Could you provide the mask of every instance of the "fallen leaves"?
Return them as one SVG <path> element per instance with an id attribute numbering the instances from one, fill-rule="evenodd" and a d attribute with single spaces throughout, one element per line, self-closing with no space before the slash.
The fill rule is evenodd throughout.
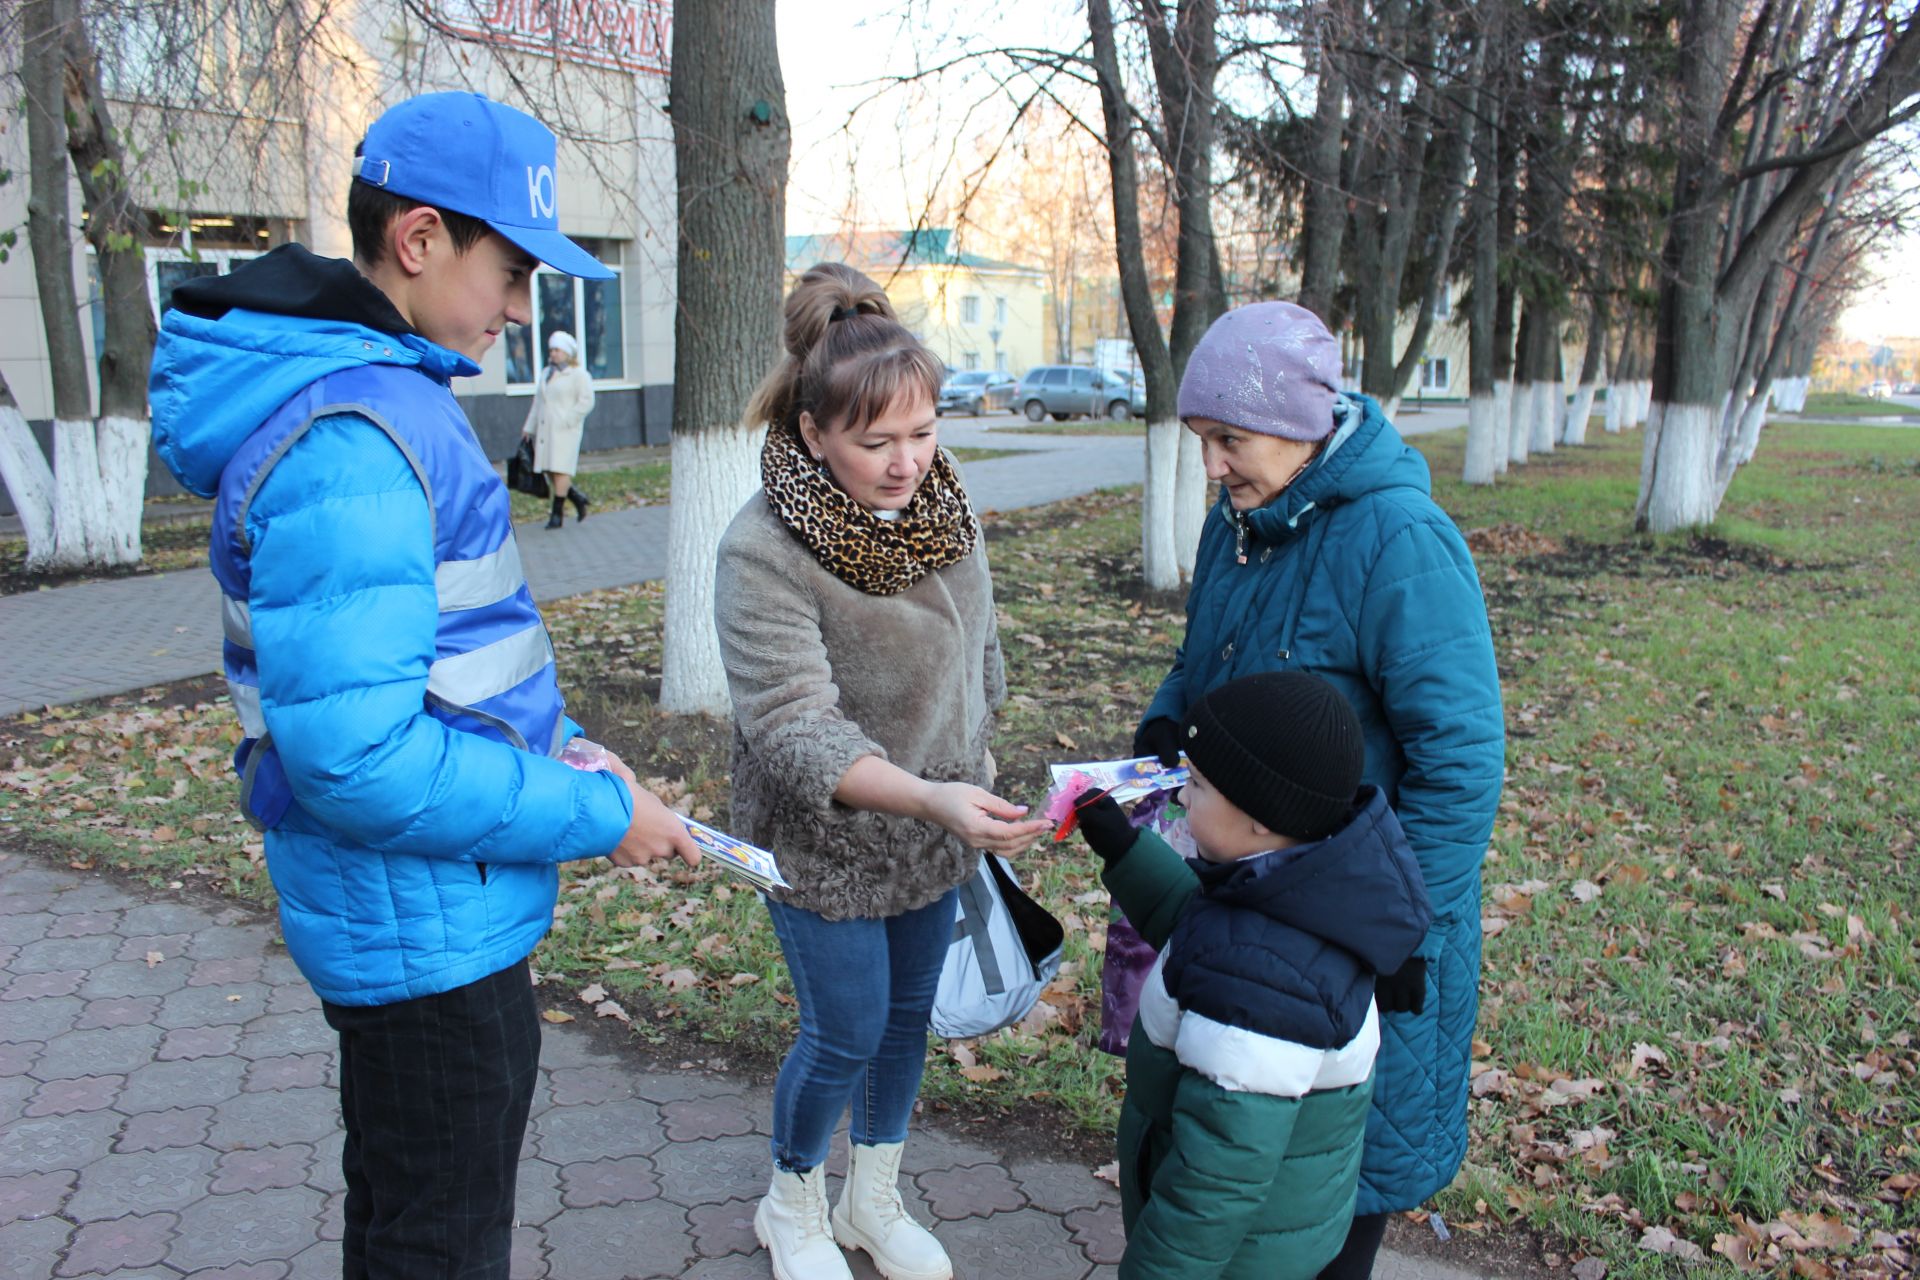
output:
<path id="1" fill-rule="evenodd" d="M 1643 1250 L 1679 1258 L 1690 1263 L 1705 1260 L 1705 1251 L 1692 1242 L 1676 1235 L 1665 1226 L 1651 1226 L 1640 1237 L 1637 1247 Z"/>

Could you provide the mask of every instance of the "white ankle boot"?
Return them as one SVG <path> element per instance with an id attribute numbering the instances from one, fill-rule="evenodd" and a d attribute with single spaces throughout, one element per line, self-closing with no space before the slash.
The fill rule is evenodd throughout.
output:
<path id="1" fill-rule="evenodd" d="M 852 1280 L 851 1273 L 830 1228 L 823 1167 L 817 1167 L 800 1175 L 775 1168 L 768 1193 L 759 1204 L 754 1217 L 755 1236 L 771 1255 L 774 1280 Z"/>
<path id="2" fill-rule="evenodd" d="M 889 1280 L 952 1280 L 952 1265 L 938 1239 L 907 1215 L 897 1187 L 903 1143 L 876 1145 L 852 1145 L 849 1171 L 841 1195 L 831 1215 L 833 1235 L 842 1247 L 867 1251 L 878 1271 Z"/>

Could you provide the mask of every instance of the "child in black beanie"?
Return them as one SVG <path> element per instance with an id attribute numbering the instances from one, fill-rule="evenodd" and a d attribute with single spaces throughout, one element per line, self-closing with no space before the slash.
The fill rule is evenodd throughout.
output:
<path id="1" fill-rule="evenodd" d="M 1103 861 L 1108 891 L 1160 957 L 1144 985 L 1127 1055 L 1127 1093 L 1117 1137 L 1127 1248 L 1121 1279 L 1313 1277 L 1339 1252 L 1351 1223 L 1379 1035 L 1374 976 L 1398 972 L 1425 935 L 1432 916 L 1419 870 L 1394 815 L 1376 788 L 1360 788 L 1365 746 L 1354 711 L 1331 684 L 1301 672 L 1269 672 L 1228 682 L 1194 704 L 1180 735 L 1192 772 L 1183 797 L 1200 859 L 1191 865 L 1151 832 L 1137 831 L 1112 799 L 1081 796 L 1080 829 Z"/>

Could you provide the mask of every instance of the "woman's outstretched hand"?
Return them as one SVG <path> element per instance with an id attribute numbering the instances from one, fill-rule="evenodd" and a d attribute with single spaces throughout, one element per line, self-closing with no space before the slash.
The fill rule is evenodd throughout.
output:
<path id="1" fill-rule="evenodd" d="M 1022 820 L 1028 807 L 1009 802 L 980 787 L 958 782 L 932 784 L 925 798 L 923 816 L 953 834 L 970 847 L 1012 857 L 1026 849 L 1052 825 L 1044 818 Z"/>

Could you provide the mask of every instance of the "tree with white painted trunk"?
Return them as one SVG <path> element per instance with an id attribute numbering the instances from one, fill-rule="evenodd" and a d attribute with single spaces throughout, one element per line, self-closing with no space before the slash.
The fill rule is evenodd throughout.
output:
<path id="1" fill-rule="evenodd" d="M 1499 413 L 1496 347 L 1496 310 L 1500 296 L 1499 278 L 1500 118 L 1494 81 L 1505 51 L 1501 41 L 1505 29 L 1497 6 L 1485 17 L 1481 38 L 1489 54 L 1483 61 L 1482 77 L 1474 88 L 1473 113 L 1476 122 L 1472 146 L 1474 174 L 1471 196 L 1473 210 L 1472 255 L 1473 284 L 1468 318 L 1469 340 L 1469 417 L 1462 479 L 1467 484 L 1493 484 L 1501 470 L 1507 443 Z"/>
<path id="2" fill-rule="evenodd" d="M 781 300 L 784 270 L 785 183 L 792 141 L 776 39 L 774 0 L 705 0 L 677 8 L 672 39 L 673 80 L 670 105 L 677 169 L 678 247 L 671 497 L 661 705 L 667 712 L 724 714 L 730 702 L 714 624 L 714 578 L 716 547 L 730 520 L 759 484 L 759 454 L 766 424 L 742 420 L 756 385 L 781 348 Z"/>
<path id="3" fill-rule="evenodd" d="M 1653 402 L 1644 448 L 1636 526 L 1659 533 L 1697 527 L 1713 521 L 1740 449 L 1740 420 L 1730 412 L 1743 355 L 1750 350 L 1769 275 L 1783 255 L 1818 231 L 1811 213 L 1858 150 L 1896 125 L 1920 115 L 1920 8 L 1897 14 L 1870 0 L 1830 0 L 1804 20 L 1797 6 L 1767 7 L 1751 22 L 1738 0 L 1687 0 L 1680 13 L 1680 65 L 1674 194 L 1662 258 L 1663 276 L 1652 380 Z M 1772 128 L 1762 117 L 1780 85 L 1817 67 L 1820 87 L 1801 93 L 1784 127 Z M 1733 140 L 1744 131 L 1748 145 L 1737 150 Z"/>
<path id="4" fill-rule="evenodd" d="M 1600 380 L 1604 373 L 1603 366 L 1607 332 L 1604 306 L 1597 294 L 1591 298 L 1579 382 L 1572 401 L 1567 410 L 1559 441 L 1562 445 L 1579 446 L 1585 444 L 1588 427 Z"/>
<path id="5" fill-rule="evenodd" d="M 1200 525 L 1208 508 L 1206 482 L 1197 447 L 1182 443 L 1183 430 L 1176 416 L 1177 381 L 1191 350 L 1223 308 L 1210 208 L 1218 7 L 1214 0 L 1183 0 L 1169 22 L 1157 5 L 1143 12 L 1159 123 L 1156 127 L 1129 99 L 1121 65 L 1117 29 L 1110 0 L 1088 0 L 1087 15 L 1111 178 L 1116 262 L 1128 326 L 1140 364 L 1146 392 L 1145 481 L 1142 502 L 1142 566 L 1144 583 L 1152 590 L 1174 590 L 1191 570 Z M 1143 135 L 1160 156 L 1170 176 L 1176 216 L 1176 263 L 1171 342 L 1160 326 L 1146 265 L 1135 135 Z"/>
<path id="6" fill-rule="evenodd" d="M 148 447 L 145 383 L 156 332 L 147 299 L 139 212 L 127 191 L 125 154 L 109 117 L 93 49 L 76 0 L 30 0 L 19 8 L 20 72 L 28 134 L 29 171 L 28 234 L 53 380 L 52 460 L 41 451 L 10 389 L 0 382 L 0 471 L 27 536 L 27 568 L 40 572 L 137 564 Z M 98 361 L 100 400 L 96 417 L 80 327 L 69 196 L 69 170 L 79 183 L 87 218 L 86 235 L 97 256 L 106 324 Z"/>

